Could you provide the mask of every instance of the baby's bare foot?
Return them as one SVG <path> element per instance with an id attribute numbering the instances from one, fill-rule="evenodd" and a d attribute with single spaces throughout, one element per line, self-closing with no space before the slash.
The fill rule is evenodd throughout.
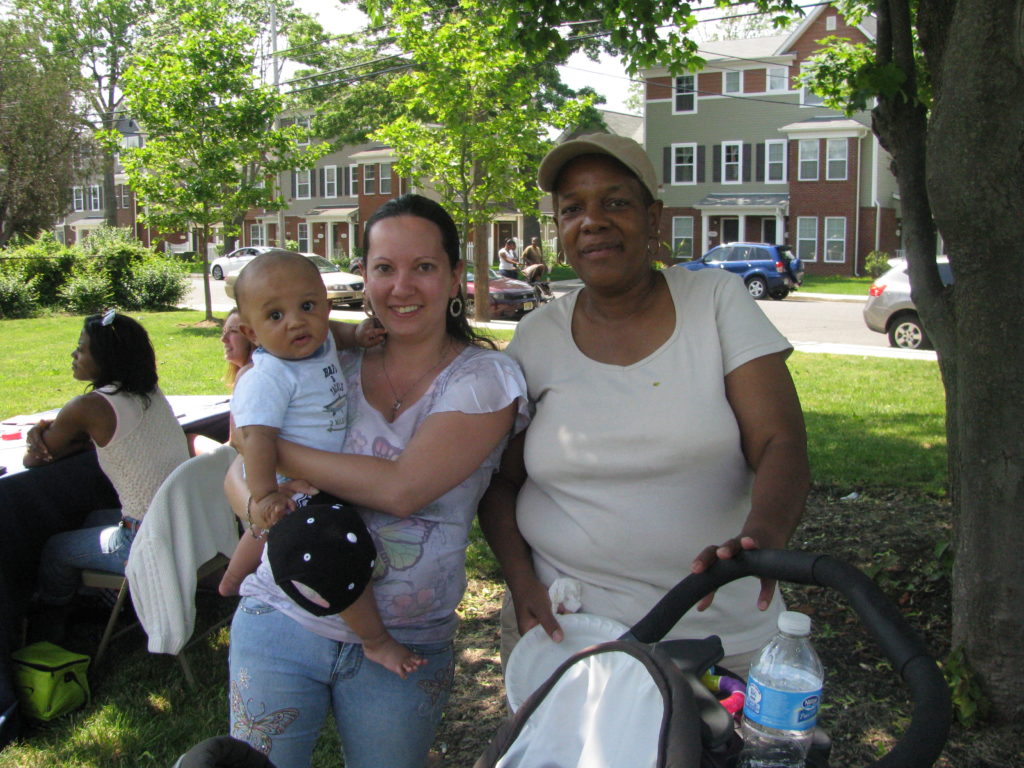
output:
<path id="1" fill-rule="evenodd" d="M 425 659 L 416 655 L 406 647 L 394 640 L 389 634 L 385 633 L 370 640 L 363 640 L 364 653 L 367 658 L 381 665 L 405 679 L 420 667 L 427 663 Z"/>

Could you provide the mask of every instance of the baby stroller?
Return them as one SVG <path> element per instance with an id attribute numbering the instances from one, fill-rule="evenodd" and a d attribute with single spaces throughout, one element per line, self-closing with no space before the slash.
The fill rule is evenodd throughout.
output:
<path id="1" fill-rule="evenodd" d="M 887 768 L 932 766 L 945 743 L 952 715 L 948 688 L 932 657 L 889 599 L 859 570 L 829 556 L 789 550 L 756 550 L 719 563 L 705 573 L 689 576 L 666 594 L 651 611 L 619 639 L 586 648 L 565 661 L 519 707 L 512 718 L 501 727 L 474 768 L 733 768 L 742 745 L 731 717 L 699 679 L 703 672 L 722 657 L 721 643 L 715 635 L 704 640 L 659 641 L 702 596 L 739 577 L 754 576 L 832 588 L 844 595 L 908 687 L 913 701 L 912 722 L 895 747 L 874 765 Z M 830 740 L 819 727 L 806 761 L 808 768 L 828 768 Z"/>

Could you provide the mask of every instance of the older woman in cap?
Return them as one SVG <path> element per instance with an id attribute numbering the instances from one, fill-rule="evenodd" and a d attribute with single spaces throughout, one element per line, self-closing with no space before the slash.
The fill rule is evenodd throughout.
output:
<path id="1" fill-rule="evenodd" d="M 785 362 L 792 347 L 767 320 L 736 276 L 716 270 L 653 269 L 662 210 L 654 169 L 642 147 L 630 139 L 596 133 L 564 143 L 547 154 L 539 169 L 539 187 L 552 193 L 560 243 L 584 287 L 524 317 L 507 351 L 523 366 L 535 415 L 530 427 L 511 443 L 479 509 L 482 526 L 500 561 L 511 597 L 503 609 L 503 658 L 521 633 L 540 623 L 555 641 L 562 637 L 547 590 L 554 579 L 567 576 L 582 583 L 582 610 L 632 625 L 689 571 L 698 572 L 745 549 L 785 546 L 803 513 L 809 482 L 804 423 L 797 395 Z M 781 604 L 774 582 L 743 579 L 720 589 L 674 627 L 668 638 L 720 635 L 726 651 L 725 666 L 744 675 L 754 652 L 772 633 Z"/>

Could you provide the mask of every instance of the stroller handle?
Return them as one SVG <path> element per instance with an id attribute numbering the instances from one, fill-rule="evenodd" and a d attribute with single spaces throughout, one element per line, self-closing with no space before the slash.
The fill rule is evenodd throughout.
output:
<path id="1" fill-rule="evenodd" d="M 947 738 L 952 716 L 949 691 L 944 678 L 919 637 L 906 622 L 897 608 L 873 581 L 856 568 L 831 556 L 792 550 L 767 549 L 745 551 L 733 559 L 719 561 L 704 573 L 689 575 L 667 593 L 626 635 L 646 644 L 660 641 L 683 615 L 706 595 L 727 583 L 750 575 L 800 584 L 824 586 L 837 590 L 846 598 L 909 689 L 913 703 L 911 723 L 894 748 L 873 765 L 882 768 L 897 766 L 932 766 L 938 757 Z"/>

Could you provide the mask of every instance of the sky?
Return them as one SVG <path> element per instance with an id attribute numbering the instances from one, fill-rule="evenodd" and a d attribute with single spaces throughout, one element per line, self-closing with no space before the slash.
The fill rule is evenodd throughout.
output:
<path id="1" fill-rule="evenodd" d="M 629 79 L 621 62 L 615 58 L 605 56 L 598 62 L 591 61 L 581 54 L 577 54 L 561 69 L 563 82 L 575 89 L 589 85 L 606 98 L 606 103 L 601 107 L 612 111 L 627 112 L 625 101 L 628 95 Z M 348 32 L 362 25 L 363 15 L 355 9 L 338 7 L 332 0 L 292 0 L 298 8 L 319 19 L 327 31 Z"/>

